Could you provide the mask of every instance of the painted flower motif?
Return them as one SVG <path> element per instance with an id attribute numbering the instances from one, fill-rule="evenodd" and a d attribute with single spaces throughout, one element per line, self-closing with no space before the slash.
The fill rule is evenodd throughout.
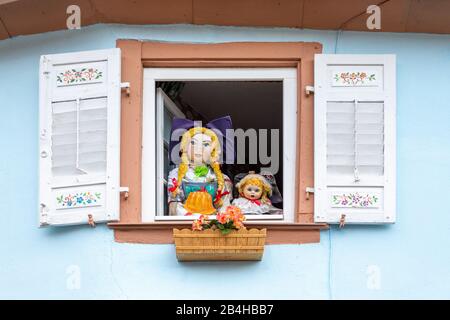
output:
<path id="1" fill-rule="evenodd" d="M 342 72 L 340 73 L 335 73 L 334 76 L 334 80 L 337 82 L 341 82 L 341 84 L 348 85 L 354 85 L 363 84 L 367 83 L 364 81 L 368 81 L 371 82 L 376 80 L 375 74 L 371 74 L 369 77 L 366 72 Z"/>
<path id="2" fill-rule="evenodd" d="M 58 84 L 64 85 L 75 84 L 86 82 L 99 79 L 103 77 L 103 72 L 93 68 L 83 68 L 81 69 L 70 69 L 65 71 L 58 74 L 56 78 Z"/>
<path id="3" fill-rule="evenodd" d="M 357 208 L 365 208 L 370 207 L 377 204 L 379 199 L 376 195 L 366 194 L 361 194 L 357 192 L 353 193 L 344 194 L 336 195 L 332 195 L 332 201 L 333 205 Z"/>
<path id="4" fill-rule="evenodd" d="M 88 192 L 78 192 L 78 193 L 62 195 L 62 194 L 56 197 L 57 202 L 60 206 L 68 208 L 75 207 L 81 207 L 92 204 L 96 204 L 101 198 L 101 193 L 99 192 L 94 193 Z"/>

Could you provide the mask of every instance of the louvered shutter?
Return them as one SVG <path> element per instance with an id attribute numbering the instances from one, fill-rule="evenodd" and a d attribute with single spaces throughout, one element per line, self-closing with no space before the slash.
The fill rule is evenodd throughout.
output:
<path id="1" fill-rule="evenodd" d="M 120 110 L 120 49 L 104 50 L 42 56 L 40 66 L 40 135 L 39 158 L 40 174 L 39 199 L 40 225 L 62 225 L 88 223 L 90 214 L 95 223 L 119 219 L 119 177 Z"/>
<path id="2" fill-rule="evenodd" d="M 344 217 L 346 223 L 395 223 L 396 199 L 395 169 L 396 163 L 395 144 L 396 94 L 395 55 L 352 55 L 320 54 L 315 56 L 315 215 L 315 222 L 337 223 Z"/>

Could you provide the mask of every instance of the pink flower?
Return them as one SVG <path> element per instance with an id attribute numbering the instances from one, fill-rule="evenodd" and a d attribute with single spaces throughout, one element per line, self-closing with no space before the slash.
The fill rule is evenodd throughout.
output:
<path id="1" fill-rule="evenodd" d="M 205 220 L 207 220 L 207 216 L 203 215 L 199 215 L 201 216 L 197 219 L 201 224 L 205 224 Z"/>
<path id="2" fill-rule="evenodd" d="M 229 218 L 226 213 L 218 213 L 216 216 L 217 221 L 221 224 L 227 224 L 225 223 L 229 222 Z"/>
<path id="3" fill-rule="evenodd" d="M 201 223 L 197 220 L 195 220 L 192 224 L 192 230 L 195 231 L 199 231 L 203 230 L 203 227 Z"/>
<path id="4" fill-rule="evenodd" d="M 243 223 L 240 221 L 236 221 L 235 220 L 234 225 L 236 228 L 237 229 L 245 228 Z"/>
<path id="5" fill-rule="evenodd" d="M 243 221 L 245 221 L 245 216 L 239 208 L 235 206 L 227 206 L 224 213 L 219 213 L 216 217 L 219 223 L 224 224 L 225 224 L 231 221 L 236 228 L 238 229 L 242 227 L 243 227 Z"/>
<path id="6" fill-rule="evenodd" d="M 201 215 L 198 219 L 194 220 L 192 224 L 192 230 L 196 230 L 199 231 L 203 230 L 203 225 L 206 224 L 207 217 L 203 215 Z"/>

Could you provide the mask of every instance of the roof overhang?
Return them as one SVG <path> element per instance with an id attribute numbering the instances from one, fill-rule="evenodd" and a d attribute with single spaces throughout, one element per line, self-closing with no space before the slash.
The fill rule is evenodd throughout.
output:
<path id="1" fill-rule="evenodd" d="M 66 21 L 69 16 L 66 12 L 68 6 L 76 4 L 81 8 L 81 25 L 85 26 L 100 23 L 114 23 L 139 25 L 154 24 L 183 24 L 237 26 L 282 27 L 316 29 L 341 30 L 368 31 L 366 24 L 369 14 L 365 13 L 370 4 L 378 4 L 381 9 L 381 30 L 371 32 L 409 32 L 450 34 L 450 0 L 346 0 L 342 1 L 332 0 L 165 0 L 135 0 L 131 1 L 121 0 L 0 0 L 0 40 L 11 37 L 67 29 Z"/>

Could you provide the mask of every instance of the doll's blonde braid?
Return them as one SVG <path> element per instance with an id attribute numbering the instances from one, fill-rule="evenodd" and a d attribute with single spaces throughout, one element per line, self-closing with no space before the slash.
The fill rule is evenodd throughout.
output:
<path id="1" fill-rule="evenodd" d="M 211 166 L 216 176 L 218 184 L 218 192 L 223 191 L 224 189 L 224 180 L 223 175 L 221 171 L 219 162 L 215 162 L 211 164 Z M 223 201 L 224 200 L 220 199 L 215 203 L 216 207 L 220 207 L 223 205 Z"/>

